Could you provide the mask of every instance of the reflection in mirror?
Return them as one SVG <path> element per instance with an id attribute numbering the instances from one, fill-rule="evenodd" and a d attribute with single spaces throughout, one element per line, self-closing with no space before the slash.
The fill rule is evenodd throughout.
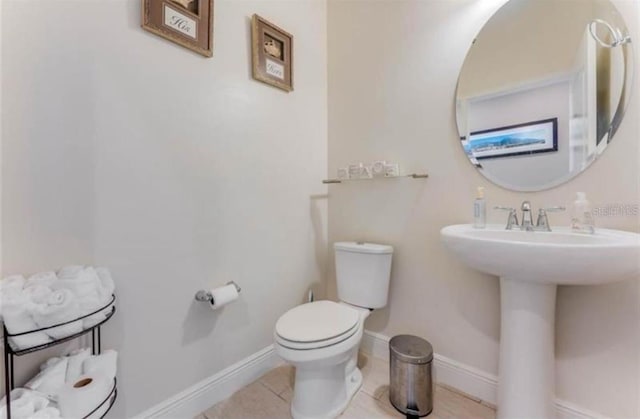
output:
<path id="1" fill-rule="evenodd" d="M 631 90 L 632 67 L 631 42 L 624 20 L 609 0 L 553 1 L 527 0 L 510 0 L 495 13 L 485 25 L 470 48 L 459 77 L 457 92 L 457 122 L 463 149 L 473 164 L 491 181 L 505 188 L 520 191 L 536 191 L 559 185 L 585 170 L 606 148 L 621 123 Z"/>

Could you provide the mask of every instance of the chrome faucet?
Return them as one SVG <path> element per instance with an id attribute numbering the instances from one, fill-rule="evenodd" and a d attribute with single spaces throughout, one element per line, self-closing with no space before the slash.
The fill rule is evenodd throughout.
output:
<path id="1" fill-rule="evenodd" d="M 534 230 L 532 215 L 531 204 L 529 201 L 523 201 L 521 205 L 522 217 L 522 223 L 520 227 L 521 230 L 532 231 Z"/>
<path id="2" fill-rule="evenodd" d="M 523 201 L 521 205 L 522 217 L 522 224 L 518 224 L 517 209 L 510 207 L 499 207 L 501 206 L 494 207 L 494 209 L 507 211 L 509 212 L 507 221 L 506 230 L 511 230 L 515 227 L 519 227 L 523 231 L 543 231 L 550 232 L 551 230 L 548 219 L 547 212 L 555 212 L 564 211 L 566 207 L 559 206 L 539 209 L 537 221 L 535 225 L 533 224 L 531 203 L 528 201 Z"/>

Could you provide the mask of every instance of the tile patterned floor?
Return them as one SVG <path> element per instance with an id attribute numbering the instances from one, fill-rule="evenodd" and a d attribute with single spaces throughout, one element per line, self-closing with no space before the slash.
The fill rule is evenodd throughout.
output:
<path id="1" fill-rule="evenodd" d="M 216 404 L 194 419 L 282 419 L 292 418 L 289 411 L 295 371 L 289 366 L 281 366 L 270 371 L 258 380 L 240 390 L 228 399 Z M 371 419 L 404 418 L 405 416 L 395 410 L 389 401 L 388 390 L 389 375 L 387 362 L 361 354 L 359 362 L 364 378 L 363 387 L 340 418 L 349 419 Z M 428 419 L 495 419 L 495 410 L 479 401 L 461 394 L 438 384 L 435 388 L 434 402 L 434 410 Z"/>

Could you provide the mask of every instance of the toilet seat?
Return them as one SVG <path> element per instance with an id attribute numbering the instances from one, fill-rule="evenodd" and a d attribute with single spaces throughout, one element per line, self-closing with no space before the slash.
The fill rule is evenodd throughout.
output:
<path id="1" fill-rule="evenodd" d="M 280 317 L 275 328 L 275 336 L 278 343 L 291 349 L 316 349 L 336 344 L 345 340 L 355 334 L 359 327 L 360 313 L 356 310 L 347 306 L 330 301 L 318 301 L 298 306 L 290 310 Z"/>

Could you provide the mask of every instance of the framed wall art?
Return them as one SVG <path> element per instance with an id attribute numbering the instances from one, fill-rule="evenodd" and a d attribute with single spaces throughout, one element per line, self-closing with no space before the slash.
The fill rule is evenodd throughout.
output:
<path id="1" fill-rule="evenodd" d="M 142 28 L 209 58 L 213 55 L 213 26 L 214 4 L 213 0 L 142 0 Z"/>
<path id="2" fill-rule="evenodd" d="M 478 159 L 496 158 L 527 155 L 558 151 L 558 118 L 542 120 L 474 132 L 470 134 L 468 142 L 463 139 L 463 145 L 467 153 Z"/>
<path id="3" fill-rule="evenodd" d="M 270 22 L 259 16 L 254 14 L 252 18 L 252 71 L 254 79 L 261 81 L 289 92 L 293 90 L 293 36 Z"/>

